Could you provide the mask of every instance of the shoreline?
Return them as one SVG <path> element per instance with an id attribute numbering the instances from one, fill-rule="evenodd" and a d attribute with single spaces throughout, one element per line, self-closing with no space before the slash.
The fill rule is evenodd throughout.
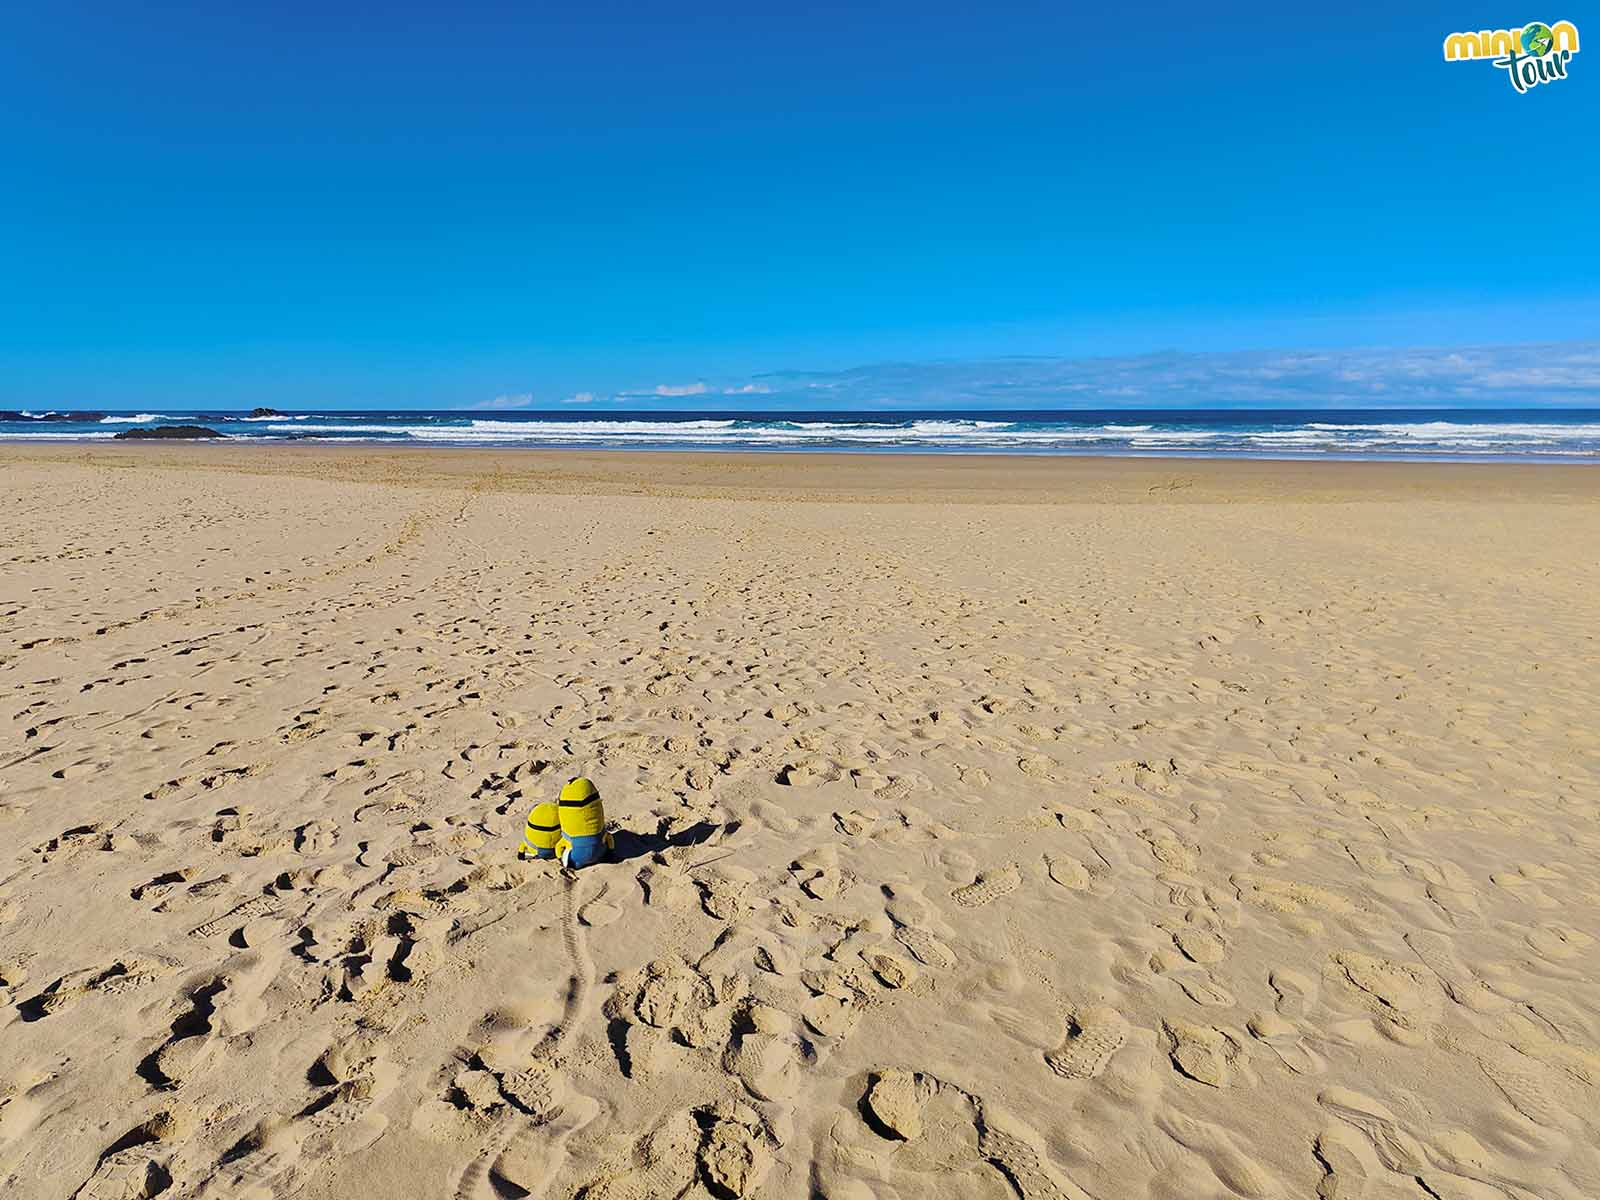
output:
<path id="1" fill-rule="evenodd" d="M 640 495 L 684 498 L 1061 503 L 1159 498 L 1169 501 L 1351 501 L 1433 497 L 1453 500 L 1516 499 L 1600 501 L 1600 476 L 1591 463 L 1296 459 L 1069 454 L 1055 455 L 902 452 L 720 451 L 607 449 L 563 450 L 486 447 L 119 442 L 38 444 L 0 443 L 0 465 L 58 464 L 145 470 L 194 470 L 429 487 L 471 486 L 479 492 L 538 492 L 560 495 Z"/>
<path id="2" fill-rule="evenodd" d="M 607 445 L 601 444 L 557 446 L 513 443 L 435 442 L 350 438 L 258 439 L 224 435 L 218 438 L 124 439 L 111 435 L 92 437 L 22 437 L 0 433 L 0 447 L 114 447 L 155 445 L 176 448 L 187 446 L 232 446 L 316 449 L 468 453 L 642 455 L 646 456 L 703 455 L 718 457 L 740 455 L 761 458 L 811 457 L 882 458 L 1039 460 L 1080 459 L 1094 460 L 1259 462 L 1293 464 L 1338 463 L 1409 464 L 1463 466 L 1600 466 L 1600 454 L 1541 455 L 1537 453 L 1472 455 L 1419 452 L 1413 454 L 1385 451 L 1362 453 L 1342 451 L 1314 452 L 1144 450 L 1130 449 L 1018 449 L 1010 450 L 877 446 L 837 446 L 809 449 L 776 446 L 710 450 L 692 446 Z"/>

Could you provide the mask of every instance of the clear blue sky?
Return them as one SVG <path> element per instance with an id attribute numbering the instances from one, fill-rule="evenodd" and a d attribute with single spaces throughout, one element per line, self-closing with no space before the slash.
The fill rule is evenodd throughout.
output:
<path id="1" fill-rule="evenodd" d="M 1143 5 L 1136 20 L 1073 3 L 689 4 L 116 4 L 61 1 L 8 8 L 0 53 L 0 406 L 465 406 L 528 393 L 538 402 L 889 360 L 1554 341 L 1600 335 L 1600 5 L 1541 11 L 1500 3 L 1327 5 L 1315 19 L 1291 5 Z M 1531 20 L 1572 19 L 1588 41 L 1565 80 L 1518 96 L 1492 65 L 1443 62 L 1440 41 L 1451 30 L 1517 26 Z"/>

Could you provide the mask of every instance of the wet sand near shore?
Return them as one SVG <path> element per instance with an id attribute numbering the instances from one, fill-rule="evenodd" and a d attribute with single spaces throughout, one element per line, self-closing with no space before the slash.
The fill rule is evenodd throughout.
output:
<path id="1" fill-rule="evenodd" d="M 1588 1198 L 1600 1192 L 1600 472 L 1585 467 L 954 456 L 689 454 L 117 444 L 0 447 L 7 525 L 0 566 L 0 1180 L 8 1197 L 343 1197 L 382 1190 L 408 1196 L 916 1198 Z M 514 859 L 526 811 L 579 772 L 596 779 L 615 827 L 619 860 L 574 873 Z"/>
<path id="2" fill-rule="evenodd" d="M 1087 499 L 1110 502 L 1137 500 L 1303 501 L 1405 498 L 1593 499 L 1600 494 L 1600 472 L 1591 465 L 1348 461 L 955 454 L 731 453 L 347 447 L 323 444 L 219 445 L 212 443 L 25 446 L 0 442 L 0 465 L 76 461 L 103 469 L 160 467 L 342 481 L 572 494 L 675 495 L 691 498 L 866 499 L 911 503 L 953 498 L 971 502 L 1050 503 Z"/>

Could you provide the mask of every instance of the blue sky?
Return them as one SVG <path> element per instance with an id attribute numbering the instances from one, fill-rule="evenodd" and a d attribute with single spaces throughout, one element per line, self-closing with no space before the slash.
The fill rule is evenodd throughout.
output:
<path id="1" fill-rule="evenodd" d="M 0 63 L 0 407 L 450 407 L 624 396 L 681 408 L 702 388 L 730 393 L 796 372 L 844 373 L 871 364 L 931 364 L 918 379 L 971 372 L 1026 356 L 1113 359 L 1172 352 L 1248 352 L 1393 348 L 1385 370 L 1402 372 L 1414 347 L 1464 347 L 1492 366 L 1491 344 L 1580 342 L 1600 335 L 1600 8 L 1542 11 L 1483 4 L 1329 5 L 1321 18 L 1277 6 L 1146 5 L 1136 21 L 1074 4 L 546 5 L 111 5 L 62 1 L 9 12 Z M 1570 18 L 1591 41 L 1563 81 L 1518 96 L 1488 63 L 1444 63 L 1440 40 L 1453 30 L 1508 26 Z"/>

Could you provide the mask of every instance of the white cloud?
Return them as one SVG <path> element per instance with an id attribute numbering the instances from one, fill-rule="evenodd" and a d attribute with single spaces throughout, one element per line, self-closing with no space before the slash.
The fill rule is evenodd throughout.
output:
<path id="1" fill-rule="evenodd" d="M 730 383 L 721 389 L 724 396 L 760 391 L 763 407 L 862 409 L 952 408 L 1031 409 L 1102 407 L 1133 408 L 1307 408 L 1381 404 L 1388 407 L 1600 405 L 1600 341 L 1527 345 L 1194 353 L 1167 352 L 1115 358 L 1077 359 L 1038 357 L 966 361 L 874 364 L 840 371 L 782 371 L 765 374 L 743 389 Z"/>
<path id="2" fill-rule="evenodd" d="M 624 394 L 606 395 L 583 390 L 560 400 L 561 405 L 576 406 L 605 405 L 618 405 L 626 403 L 637 394 Z"/>
<path id="3" fill-rule="evenodd" d="M 1600 406 L 1600 341 L 1529 345 L 1189 353 L 1171 352 L 1089 359 L 1036 357 L 957 361 L 879 363 L 835 371 L 777 371 L 740 380 L 728 378 L 614 393 L 579 391 L 559 401 L 564 406 L 605 406 L 670 409 L 675 398 L 730 397 L 730 405 L 753 410 L 1038 409 L 1065 408 L 1310 408 L 1346 406 L 1421 407 Z M 534 404 L 531 392 L 480 403 L 480 409 L 523 409 Z"/>
<path id="4" fill-rule="evenodd" d="M 474 410 L 497 411 L 521 409 L 529 407 L 533 404 L 534 396 L 530 393 L 509 394 L 498 396 L 491 400 L 480 402 L 471 406 Z"/>

